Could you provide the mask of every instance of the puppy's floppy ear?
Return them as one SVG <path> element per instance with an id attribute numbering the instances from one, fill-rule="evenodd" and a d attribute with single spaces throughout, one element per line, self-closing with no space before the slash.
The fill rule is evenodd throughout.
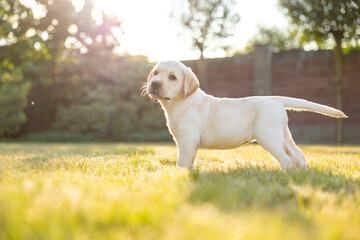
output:
<path id="1" fill-rule="evenodd" d="M 184 75 L 183 88 L 183 97 L 184 99 L 189 96 L 193 94 L 199 87 L 199 85 L 200 85 L 198 80 L 194 73 L 192 72 L 191 68 L 185 68 L 187 69 L 183 70 Z"/>

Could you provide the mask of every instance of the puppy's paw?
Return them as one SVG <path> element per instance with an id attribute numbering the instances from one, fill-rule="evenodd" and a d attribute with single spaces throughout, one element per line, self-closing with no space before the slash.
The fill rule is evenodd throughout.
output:
<path id="1" fill-rule="evenodd" d="M 188 164 L 184 163 L 178 161 L 177 163 L 177 167 L 180 168 L 190 170 L 194 167 L 193 166 L 192 164 Z"/>

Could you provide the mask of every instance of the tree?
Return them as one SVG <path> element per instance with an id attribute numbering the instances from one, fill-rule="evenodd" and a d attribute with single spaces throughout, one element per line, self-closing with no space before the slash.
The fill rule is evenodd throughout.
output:
<path id="1" fill-rule="evenodd" d="M 342 85 L 342 44 L 347 45 L 359 45 L 358 40 L 360 33 L 358 27 L 360 24 L 360 5 L 359 1 L 351 0 L 323 0 L 319 1 L 305 0 L 280 0 L 280 6 L 285 9 L 286 14 L 290 16 L 293 24 L 303 33 L 304 39 L 313 40 L 320 44 L 324 43 L 329 39 L 333 39 L 335 43 L 334 52 L 334 61 L 336 76 L 335 75 L 336 95 L 336 107 L 341 110 L 343 108 Z M 336 142 L 339 144 L 343 143 L 343 121 L 338 118 L 336 126 Z"/>
<path id="2" fill-rule="evenodd" d="M 0 0 L 0 137 L 10 137 L 28 133 L 28 139 L 44 140 L 69 140 L 73 138 L 89 140 L 95 138 L 117 140 L 165 140 L 171 137 L 165 128 L 161 109 L 157 108 L 146 99 L 140 97 L 140 88 L 148 73 L 148 61 L 146 57 L 117 56 L 113 51 L 119 44 L 113 33 L 114 28 L 119 28 L 121 24 L 117 17 L 105 15 L 96 19 L 92 18 L 93 0 L 85 0 L 82 9 L 75 10 L 71 0 L 39 0 L 29 1 L 33 5 L 25 6 L 22 0 Z M 36 8 L 42 9 L 42 13 L 35 17 L 32 12 Z M 154 119 L 163 119 L 155 122 Z"/>
<path id="3" fill-rule="evenodd" d="M 267 28 L 265 27 L 258 27 L 259 29 L 257 34 L 253 38 L 249 40 L 246 47 L 242 50 L 234 53 L 234 55 L 251 52 L 253 50 L 253 46 L 258 44 L 262 45 L 267 44 L 272 44 L 276 49 L 274 50 L 286 50 L 299 49 L 303 47 L 299 39 L 298 33 L 296 31 L 286 30 L 282 30 L 276 27 Z"/>
<path id="4" fill-rule="evenodd" d="M 10 137 L 16 135 L 20 131 L 21 127 L 27 120 L 24 110 L 27 104 L 27 98 L 30 86 L 31 80 L 36 78 L 38 70 L 35 65 L 43 59 L 43 53 L 36 50 L 36 44 L 42 39 L 35 34 L 34 26 L 35 22 L 31 9 L 27 7 L 19 0 L 1 0 L 0 17 L 0 108 L 0 137 L 5 136 Z"/>
<path id="5" fill-rule="evenodd" d="M 13 136 L 17 134 L 20 130 L 22 124 L 26 122 L 26 116 L 23 110 L 26 106 L 27 102 L 27 95 L 29 90 L 30 84 L 29 82 L 24 82 L 23 79 L 22 73 L 20 69 L 17 69 L 12 72 L 0 72 L 1 77 L 0 82 L 0 137 L 7 136 Z"/>
<path id="6" fill-rule="evenodd" d="M 106 52 L 112 52 L 113 48 L 118 45 L 117 40 L 113 37 L 112 28 L 120 28 L 120 21 L 116 18 L 103 15 L 97 22 L 92 16 L 93 5 L 94 0 L 85 0 L 82 9 L 76 11 L 71 0 L 58 0 L 54 1 L 42 0 L 36 0 L 36 3 L 44 9 L 44 15 L 37 19 L 36 18 L 34 26 L 36 35 L 40 36 L 38 47 L 39 51 L 44 53 L 45 59 L 39 64 L 37 64 L 38 70 L 37 78 L 32 81 L 32 87 L 29 94 L 29 102 L 33 101 L 36 104 L 28 106 L 27 111 L 28 121 L 25 127 L 27 132 L 38 131 L 43 131 L 50 128 L 56 117 L 58 102 L 57 96 L 60 94 L 56 88 L 58 87 L 57 83 L 62 81 L 65 77 L 62 70 L 67 67 L 72 67 L 76 65 L 81 55 L 100 55 Z"/>
<path id="7" fill-rule="evenodd" d="M 200 51 L 199 74 L 200 81 L 204 87 L 205 79 L 204 53 L 205 49 L 211 45 L 217 39 L 222 39 L 227 38 L 232 35 L 234 25 L 239 22 L 239 15 L 234 12 L 235 0 L 187 0 L 187 7 L 180 17 L 181 23 L 184 27 L 192 35 L 193 46 Z"/>

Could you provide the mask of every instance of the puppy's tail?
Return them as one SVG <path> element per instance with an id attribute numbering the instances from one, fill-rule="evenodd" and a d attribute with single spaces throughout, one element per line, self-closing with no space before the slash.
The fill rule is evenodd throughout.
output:
<path id="1" fill-rule="evenodd" d="M 332 117 L 339 118 L 348 118 L 343 112 L 337 109 L 327 106 L 308 101 L 303 99 L 287 97 L 273 96 L 275 97 L 270 97 L 273 99 L 283 104 L 285 108 L 285 109 L 289 110 L 298 111 L 309 111 L 321 114 Z"/>

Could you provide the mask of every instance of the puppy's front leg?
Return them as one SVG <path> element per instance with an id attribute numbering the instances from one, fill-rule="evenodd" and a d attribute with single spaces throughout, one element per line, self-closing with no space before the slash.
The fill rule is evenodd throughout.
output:
<path id="1" fill-rule="evenodd" d="M 178 154 L 178 158 L 177 165 L 178 167 L 190 169 L 193 167 L 193 163 L 195 158 L 198 146 L 198 141 L 197 141 L 193 139 L 185 138 L 181 138 L 183 139 L 177 139 Z"/>

